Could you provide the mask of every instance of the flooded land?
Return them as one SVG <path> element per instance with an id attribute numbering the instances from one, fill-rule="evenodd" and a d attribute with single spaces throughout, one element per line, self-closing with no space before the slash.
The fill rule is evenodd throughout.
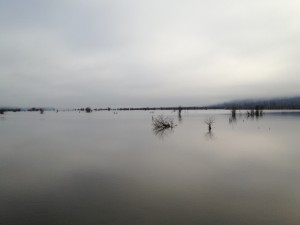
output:
<path id="1" fill-rule="evenodd" d="M 300 111 L 267 111 L 259 116 L 247 116 L 246 112 L 237 111 L 234 119 L 230 111 L 212 110 L 184 111 L 180 113 L 171 111 L 125 111 L 119 112 L 105 111 L 89 113 L 69 112 L 45 112 L 41 114 L 37 112 L 10 112 L 0 115 L 0 224 L 9 225 L 203 225 L 300 225 L 300 134 Z M 165 129 L 155 129 L 152 122 L 159 114 L 172 119 L 172 126 Z M 208 118 L 214 118 L 210 132 L 206 123 Z"/>

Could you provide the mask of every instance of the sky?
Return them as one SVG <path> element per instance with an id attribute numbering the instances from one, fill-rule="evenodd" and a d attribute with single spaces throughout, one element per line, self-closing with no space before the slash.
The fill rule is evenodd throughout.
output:
<path id="1" fill-rule="evenodd" d="M 239 99 L 283 97 L 300 95 L 300 0 L 294 0 L 147 0 L 0 0 L 0 105 L 11 106 L 42 106 L 65 107 L 93 106 L 97 107 L 148 106 L 199 106 Z"/>

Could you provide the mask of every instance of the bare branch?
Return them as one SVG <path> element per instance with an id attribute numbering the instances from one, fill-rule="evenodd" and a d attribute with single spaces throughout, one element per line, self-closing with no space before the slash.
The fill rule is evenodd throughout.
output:
<path id="1" fill-rule="evenodd" d="M 173 119 L 169 117 L 166 117 L 162 115 L 160 115 L 155 118 L 153 118 L 153 127 L 156 129 L 160 129 L 173 128 L 174 126 Z"/>
<path id="2" fill-rule="evenodd" d="M 209 133 L 211 131 L 212 127 L 212 125 L 215 121 L 214 117 L 210 117 L 206 119 L 205 118 L 204 123 L 206 123 L 208 126 Z"/>
<path id="3" fill-rule="evenodd" d="M 215 118 L 214 117 L 210 117 L 206 119 L 205 120 L 204 122 L 209 126 L 211 126 L 214 122 L 215 124 Z"/>

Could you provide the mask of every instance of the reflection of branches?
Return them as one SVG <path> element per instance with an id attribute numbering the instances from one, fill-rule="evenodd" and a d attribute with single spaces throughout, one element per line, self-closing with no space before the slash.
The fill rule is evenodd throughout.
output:
<path id="1" fill-rule="evenodd" d="M 236 117 L 230 116 L 229 119 L 229 124 L 236 123 L 237 122 Z"/>
<path id="2" fill-rule="evenodd" d="M 215 136 L 213 132 L 209 131 L 210 132 L 205 133 L 205 137 L 210 140 L 215 140 Z"/>
<path id="3" fill-rule="evenodd" d="M 155 128 L 154 126 L 153 130 L 154 134 L 158 137 L 162 139 L 167 136 L 171 134 L 172 132 L 173 134 L 173 129 L 171 128 Z"/>
<path id="4" fill-rule="evenodd" d="M 182 122 L 182 118 L 181 114 L 182 108 L 183 107 L 179 106 L 178 111 L 178 121 L 181 122 Z"/>
<path id="5" fill-rule="evenodd" d="M 181 123 L 182 122 L 182 118 L 181 113 L 178 113 L 178 122 Z"/>

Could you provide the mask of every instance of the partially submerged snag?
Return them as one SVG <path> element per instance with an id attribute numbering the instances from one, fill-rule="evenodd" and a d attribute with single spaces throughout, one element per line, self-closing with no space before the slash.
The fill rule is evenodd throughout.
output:
<path id="1" fill-rule="evenodd" d="M 160 115 L 156 117 L 154 117 L 152 122 L 153 124 L 154 129 L 162 129 L 173 128 L 174 126 L 173 119 L 169 117 L 161 115 Z"/>
<path id="2" fill-rule="evenodd" d="M 216 120 L 212 117 L 208 117 L 210 118 L 205 119 L 204 124 L 205 122 L 208 126 L 208 128 L 209 132 L 210 132 L 212 128 L 212 125 L 215 121 Z"/>
<path id="3" fill-rule="evenodd" d="M 174 126 L 176 126 L 173 122 L 173 118 L 168 117 L 166 116 L 160 115 L 156 117 L 152 117 L 153 130 L 154 132 L 158 137 L 162 138 L 167 135 L 171 132 L 173 131 Z"/>
<path id="4" fill-rule="evenodd" d="M 91 113 L 92 111 L 93 110 L 89 107 L 88 107 L 86 108 L 85 109 L 86 113 Z"/>

